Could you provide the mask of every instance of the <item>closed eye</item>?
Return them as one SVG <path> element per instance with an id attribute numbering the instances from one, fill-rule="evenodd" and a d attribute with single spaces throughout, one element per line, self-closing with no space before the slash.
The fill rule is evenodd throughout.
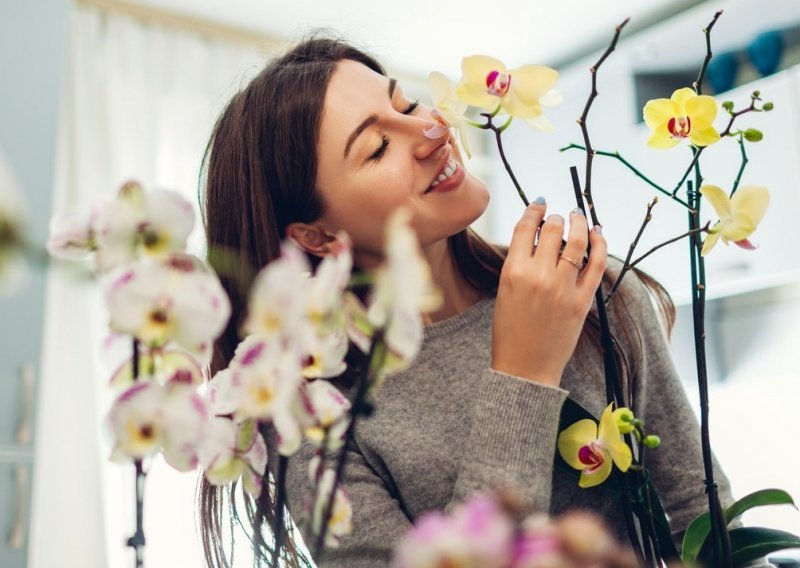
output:
<path id="1" fill-rule="evenodd" d="M 380 146 L 368 156 L 365 162 L 375 161 L 379 161 L 386 151 L 388 147 L 390 140 L 387 136 L 383 135 Z M 402 114 L 407 115 L 413 114 L 420 104 L 419 100 L 413 100 L 402 112 Z"/>

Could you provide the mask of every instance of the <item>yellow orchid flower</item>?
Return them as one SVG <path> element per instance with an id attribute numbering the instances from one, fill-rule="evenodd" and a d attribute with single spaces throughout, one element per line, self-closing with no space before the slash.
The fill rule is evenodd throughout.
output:
<path id="1" fill-rule="evenodd" d="M 440 128 L 434 127 L 425 131 L 426 137 L 437 138 L 443 136 L 452 126 L 458 130 L 461 144 L 468 158 L 472 158 L 467 133 L 467 122 L 464 116 L 468 105 L 457 97 L 455 88 L 447 77 L 439 72 L 431 72 L 429 76 L 429 87 L 433 103 L 436 109 L 433 113 L 433 117 Z"/>
<path id="2" fill-rule="evenodd" d="M 552 89 L 558 78 L 558 72 L 548 67 L 540 65 L 528 65 L 512 70 L 507 70 L 503 63 L 496 59 L 485 55 L 474 55 L 463 59 L 462 64 L 463 77 L 456 90 L 456 94 L 463 102 L 476 107 L 493 110 L 499 105 L 509 116 L 524 119 L 539 119 L 528 122 L 531 126 L 545 130 L 553 129 L 542 115 L 542 105 L 549 106 L 561 103 L 561 95 Z"/>
<path id="3" fill-rule="evenodd" d="M 613 404 L 609 404 L 601 415 L 599 426 L 595 421 L 588 419 L 580 420 L 560 433 L 557 444 L 560 455 L 570 466 L 581 471 L 579 486 L 585 488 L 596 486 L 607 479 L 612 469 L 612 461 L 623 472 L 627 471 L 632 462 L 631 450 L 622 440 L 612 408 Z"/>
<path id="4" fill-rule="evenodd" d="M 756 248 L 748 239 L 762 219 L 769 204 L 769 193 L 766 187 L 760 186 L 744 186 L 738 189 L 731 198 L 720 187 L 712 185 L 703 185 L 700 189 L 700 193 L 707 198 L 716 211 L 720 220 L 710 229 L 700 255 L 705 256 L 715 245 L 720 238 L 726 245 L 730 242 L 749 250 Z"/>
<path id="5" fill-rule="evenodd" d="M 719 140 L 720 136 L 713 124 L 717 114 L 717 105 L 713 97 L 705 95 L 697 95 L 692 88 L 682 88 L 675 91 L 670 99 L 661 98 L 648 101 L 643 110 L 644 121 L 654 131 L 647 142 L 649 146 L 660 149 L 673 147 L 683 139 L 688 138 L 691 143 L 698 147 L 707 146 Z"/>

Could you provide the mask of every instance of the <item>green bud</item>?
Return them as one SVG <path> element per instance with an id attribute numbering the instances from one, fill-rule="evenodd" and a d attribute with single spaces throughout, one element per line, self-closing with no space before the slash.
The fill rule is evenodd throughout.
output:
<path id="1" fill-rule="evenodd" d="M 774 109 L 774 104 L 771 102 L 767 102 L 762 105 L 762 110 L 768 112 Z"/>
<path id="2" fill-rule="evenodd" d="M 721 104 L 723 109 L 729 112 L 733 112 L 734 105 L 733 101 L 726 101 Z"/>
<path id="3" fill-rule="evenodd" d="M 747 128 L 743 134 L 745 139 L 749 142 L 760 142 L 763 138 L 763 134 L 760 130 L 753 128 Z"/>
<path id="4" fill-rule="evenodd" d="M 752 94 L 753 97 L 756 98 L 760 97 L 760 90 L 754 90 Z"/>
<path id="5" fill-rule="evenodd" d="M 648 448 L 654 448 L 659 445 L 661 441 L 659 437 L 655 435 L 647 435 L 641 442 Z"/>

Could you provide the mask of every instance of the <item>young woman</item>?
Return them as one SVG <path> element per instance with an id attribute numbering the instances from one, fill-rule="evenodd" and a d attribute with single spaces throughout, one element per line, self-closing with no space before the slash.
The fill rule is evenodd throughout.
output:
<path id="1" fill-rule="evenodd" d="M 622 539 L 625 533 L 622 510 L 603 490 L 580 490 L 574 477 L 554 468 L 560 410 L 568 395 L 599 417 L 606 404 L 598 321 L 592 298 L 601 279 L 609 286 L 621 266 L 615 258 L 607 263 L 606 243 L 598 226 L 590 229 L 580 212 L 572 211 L 567 235 L 563 216 L 549 213 L 543 197 L 523 211 L 508 249 L 487 244 L 468 228 L 486 209 L 490 194 L 482 182 L 468 173 L 452 136 L 430 139 L 422 133 L 434 123 L 430 108 L 408 99 L 402 88 L 374 59 L 343 42 L 312 38 L 275 60 L 230 102 L 214 129 L 207 156 L 205 214 L 209 245 L 235 251 L 257 270 L 278 256 L 280 241 L 291 236 L 313 259 L 325 256 L 337 231 L 345 230 L 352 238 L 356 268 L 369 268 L 381 260 L 383 223 L 396 208 L 406 205 L 444 303 L 427 321 L 421 353 L 409 369 L 388 379 L 376 397 L 374 414 L 358 423 L 342 483 L 353 505 L 353 532 L 335 553 L 326 554 L 322 566 L 375 567 L 388 565 L 392 548 L 417 517 L 433 509 L 445 510 L 476 492 L 513 485 L 535 510 L 553 514 L 579 506 L 602 514 Z M 631 407 L 664 442 L 647 459 L 676 534 L 707 507 L 697 423 L 687 403 L 668 350 L 665 331 L 652 306 L 648 289 L 659 299 L 669 331 L 675 312 L 664 290 L 644 273 L 630 273 L 608 310 Z M 215 347 L 212 371 L 226 366 L 233 354 L 245 308 L 244 291 L 254 272 L 244 261 L 223 279 L 234 305 L 234 317 Z M 221 542 L 225 489 L 203 485 L 200 504 L 208 563 L 224 565 Z M 296 514 L 308 489 L 307 468 L 312 450 L 305 448 L 289 461 L 288 508 Z M 266 490 L 261 508 L 271 520 L 274 506 Z M 720 475 L 723 500 L 729 500 L 727 481 Z M 255 504 L 249 503 L 247 517 L 256 525 Z M 336 383 L 346 393 L 350 386 L 346 377 Z M 592 248 L 585 266 L 581 266 L 589 242 Z M 351 349 L 351 364 L 358 366 L 357 353 Z M 433 186 L 443 172 L 448 178 Z"/>

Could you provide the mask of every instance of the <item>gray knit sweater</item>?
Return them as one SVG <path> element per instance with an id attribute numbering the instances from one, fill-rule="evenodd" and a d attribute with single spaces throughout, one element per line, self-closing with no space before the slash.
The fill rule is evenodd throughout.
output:
<path id="1" fill-rule="evenodd" d="M 422 351 L 409 369 L 388 378 L 376 397 L 374 415 L 358 422 L 342 484 L 353 505 L 353 533 L 342 541 L 339 554 L 327 554 L 320 567 L 387 567 L 394 546 L 418 517 L 433 509 L 446 510 L 473 494 L 500 486 L 514 486 L 538 510 L 556 515 L 571 508 L 586 508 L 603 515 L 619 537 L 627 541 L 621 509 L 604 490 L 579 489 L 576 478 L 553 466 L 560 412 L 567 395 L 598 417 L 606 405 L 602 354 L 589 340 L 582 337 L 564 372 L 560 388 L 549 387 L 491 370 L 491 335 L 494 299 L 484 299 L 458 315 L 425 327 Z M 647 431 L 661 436 L 661 447 L 648 453 L 648 463 L 655 484 L 676 533 L 683 531 L 691 520 L 707 508 L 698 422 L 689 406 L 671 357 L 666 337 L 643 283 L 631 272 L 618 293 L 625 309 L 610 313 L 611 326 L 630 358 L 635 393 L 633 409 L 645 422 Z M 296 512 L 309 489 L 307 466 L 313 449 L 306 445 L 291 459 L 288 474 L 288 507 Z M 718 471 L 717 476 L 723 502 L 730 501 L 728 480 Z M 629 337 L 620 330 L 619 318 L 632 318 L 636 329 Z M 619 268 L 619 262 L 609 258 L 609 267 Z"/>

